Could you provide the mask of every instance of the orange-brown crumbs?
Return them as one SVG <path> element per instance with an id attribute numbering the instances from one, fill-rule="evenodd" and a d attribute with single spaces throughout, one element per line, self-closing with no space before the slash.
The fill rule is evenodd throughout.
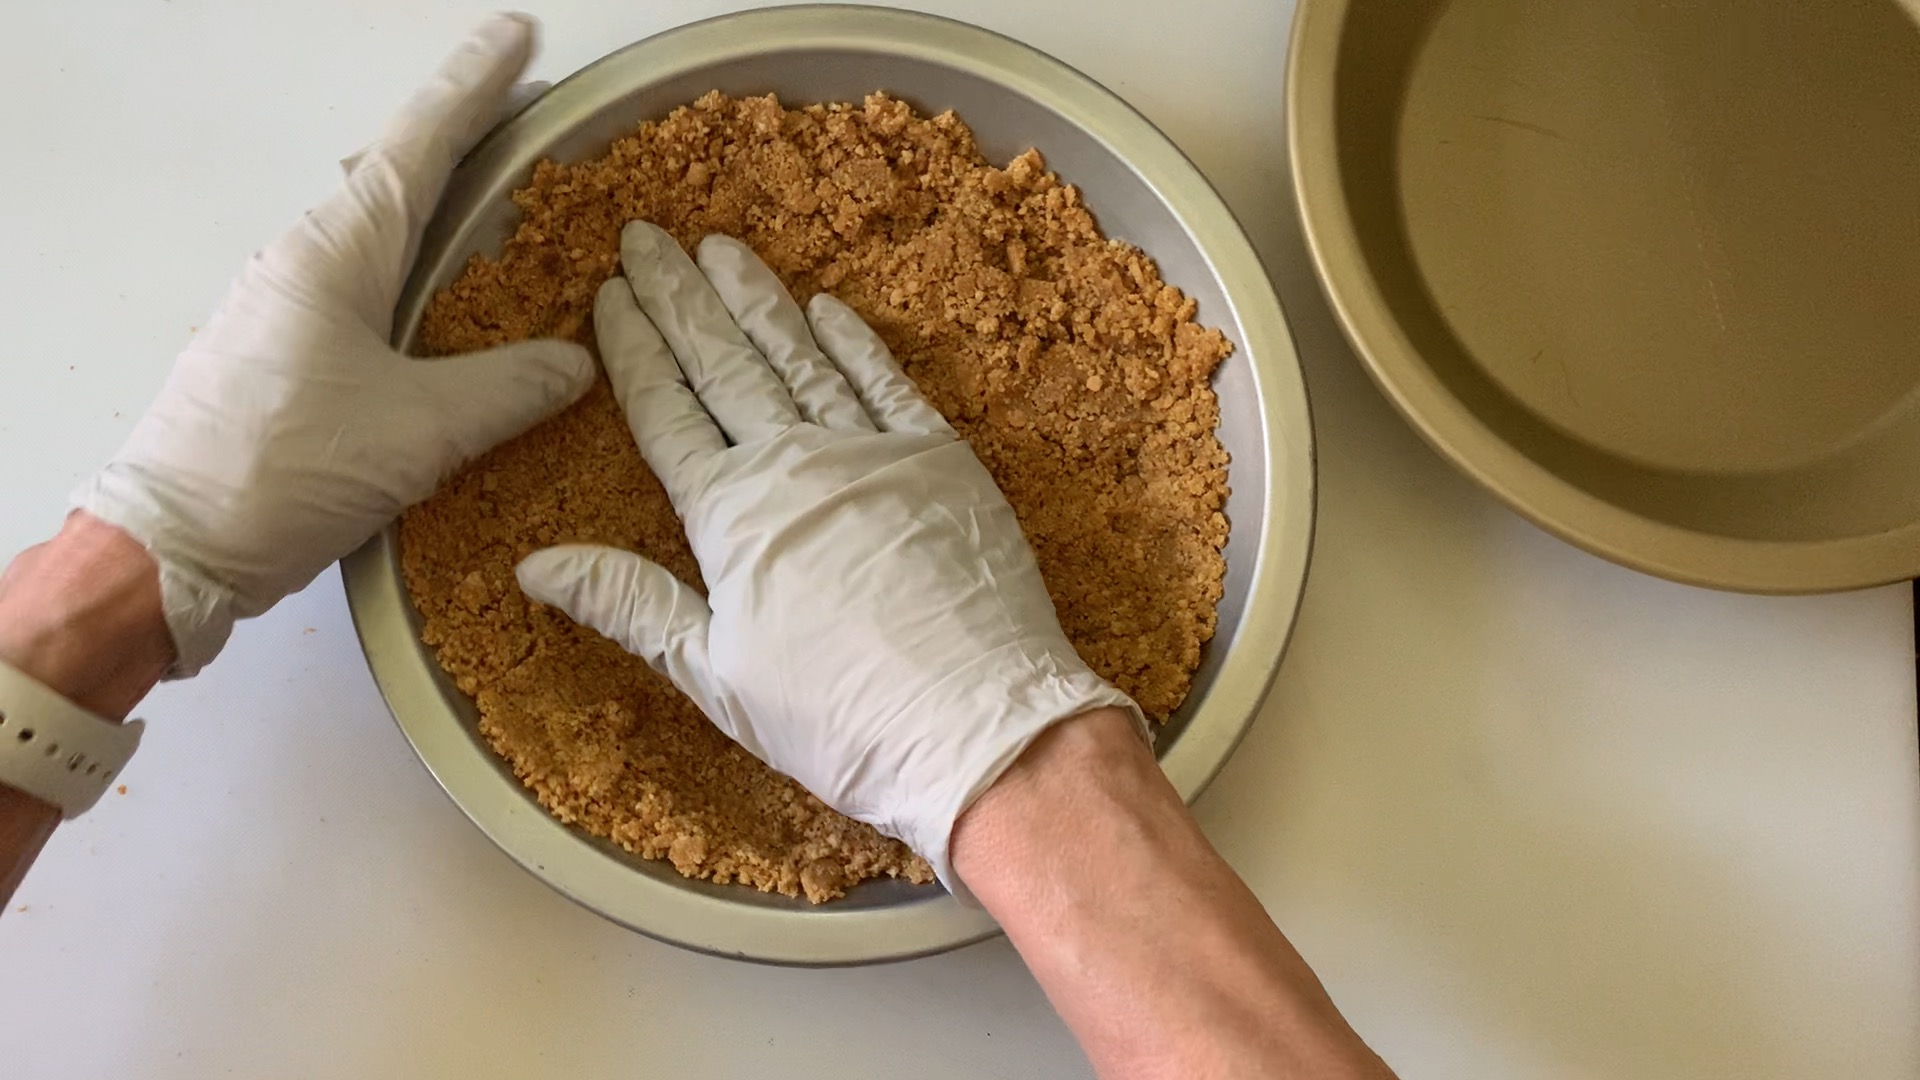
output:
<path id="1" fill-rule="evenodd" d="M 615 143 L 603 158 L 571 166 L 543 163 L 514 199 L 524 218 L 498 259 L 478 258 L 428 306 L 421 337 L 425 353 L 441 356 L 549 334 L 591 343 L 591 307 L 598 285 L 618 270 L 619 230 L 631 219 L 653 220 L 690 248 L 710 232 L 738 236 L 754 248 L 802 301 L 824 290 L 847 302 L 880 331 L 905 368 L 995 475 L 1028 532 L 1065 629 L 1087 662 L 1163 720 L 1186 696 L 1222 592 L 1227 456 L 1214 434 L 1220 413 L 1208 379 L 1231 348 L 1220 332 L 1194 323 L 1195 306 L 1137 248 L 1103 238 L 1075 187 L 1061 183 L 1034 150 L 997 169 L 980 156 L 968 127 L 951 113 L 924 119 L 890 97 L 788 110 L 772 97 L 733 100 L 715 92 Z M 604 380 L 577 407 L 477 461 L 403 521 L 403 570 L 441 664 L 478 703 L 483 734 L 554 816 L 648 858 L 666 858 L 684 874 L 824 901 L 873 876 L 931 881 L 930 867 L 900 844 L 838 814 L 728 741 L 672 685 L 617 647 L 520 595 L 511 568 L 535 548 L 575 540 L 639 550 L 695 584 L 700 574 L 666 496 L 642 461 Z"/>

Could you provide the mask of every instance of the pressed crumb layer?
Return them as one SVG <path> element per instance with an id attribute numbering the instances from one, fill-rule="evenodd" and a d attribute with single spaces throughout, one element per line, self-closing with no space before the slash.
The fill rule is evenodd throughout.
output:
<path id="1" fill-rule="evenodd" d="M 1030 537 L 1065 630 L 1084 659 L 1162 721 L 1185 699 L 1223 591 L 1227 455 L 1214 434 L 1220 413 L 1208 380 L 1231 347 L 1138 249 L 1103 237 L 1075 187 L 1061 183 L 1033 150 L 998 169 L 982 157 L 966 124 L 950 113 L 925 119 L 891 97 L 787 110 L 774 97 L 733 99 L 713 93 L 615 143 L 604 157 L 572 166 L 543 163 L 514 199 L 523 219 L 498 258 L 478 258 L 428 305 L 421 351 L 441 356 L 538 336 L 567 336 L 593 347 L 590 312 L 597 287 L 618 270 L 619 232 L 628 220 L 652 220 L 690 248 L 710 232 L 740 237 L 759 253 L 802 302 L 821 290 L 845 300 L 880 332 L 908 372 L 997 478 Z M 478 705 L 482 733 L 553 816 L 688 875 L 823 901 L 870 877 L 932 881 L 930 867 L 898 842 L 838 814 L 725 738 L 667 681 L 611 643 L 521 596 L 512 567 L 539 546 L 581 540 L 635 549 L 697 585 L 700 572 L 665 493 L 642 461 L 604 378 L 579 405 L 474 463 L 402 520 L 403 573 L 440 664 Z"/>

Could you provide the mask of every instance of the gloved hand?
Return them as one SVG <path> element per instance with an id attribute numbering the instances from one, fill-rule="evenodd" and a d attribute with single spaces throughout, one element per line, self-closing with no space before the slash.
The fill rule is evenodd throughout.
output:
<path id="1" fill-rule="evenodd" d="M 771 271 L 739 241 L 712 236 L 700 247 L 698 269 L 670 236 L 638 221 L 622 234 L 624 272 L 601 288 L 594 313 L 600 351 L 640 448 L 679 511 L 709 590 L 706 597 L 640 555 L 604 547 L 565 545 L 532 554 L 517 569 L 524 592 L 614 639 L 671 679 L 730 737 L 836 809 L 908 842 L 964 900 L 947 853 L 954 822 L 1046 727 L 1101 706 L 1125 707 L 1146 732 L 1137 706 L 1088 668 L 1065 637 L 1015 514 L 984 467 L 900 370 L 879 337 L 847 306 L 822 294 L 804 314 Z"/>
<path id="2" fill-rule="evenodd" d="M 459 465 L 584 394 L 595 376 L 590 357 L 575 344 L 535 340 L 458 358 L 415 362 L 388 346 L 394 307 L 421 235 L 455 163 L 499 117 L 534 46 L 534 26 L 523 16 L 497 16 L 479 27 L 394 119 L 379 140 L 348 161 L 344 187 L 248 264 L 208 324 L 177 361 L 158 398 L 114 459 L 75 494 L 75 506 L 127 531 L 147 547 L 160 567 L 163 603 L 178 657 L 169 675 L 189 676 L 219 653 L 235 620 L 260 614 L 368 538 L 401 510 L 426 497 Z"/>

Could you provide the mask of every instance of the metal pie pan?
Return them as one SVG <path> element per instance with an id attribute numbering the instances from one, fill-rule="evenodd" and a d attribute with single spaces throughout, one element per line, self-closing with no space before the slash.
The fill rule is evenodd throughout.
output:
<path id="1" fill-rule="evenodd" d="M 1756 592 L 1824 591 L 1888 582 L 1920 574 L 1920 172 L 1920 37 L 1911 0 L 1818 4 L 1689 3 L 1557 4 L 1520 0 L 1301 0 L 1289 62 L 1289 134 L 1296 197 L 1322 284 L 1356 352 L 1391 400 L 1440 452 L 1528 518 L 1601 556 L 1679 581 Z"/>
<path id="2" fill-rule="evenodd" d="M 1204 178 L 1153 125 L 1100 85 L 1040 52 L 977 28 L 924 15 L 870 8 L 804 7 L 753 11 L 680 28 L 617 51 L 562 82 L 496 131 L 462 163 L 429 229 L 396 315 L 396 343 L 409 347 L 428 297 L 456 277 L 472 253 L 497 251 L 516 223 L 508 196 L 543 158 L 574 162 L 598 155 L 617 137 L 715 88 L 737 95 L 777 92 L 786 103 L 856 99 L 882 88 L 926 111 L 953 109 L 972 125 L 987 156 L 1000 161 L 1037 146 L 1065 179 L 1079 185 L 1109 235 L 1134 242 L 1158 260 L 1167 279 L 1198 299 L 1200 319 L 1225 331 L 1237 350 L 1217 376 L 1223 442 L 1232 455 L 1228 569 L 1218 628 L 1187 704 L 1159 735 L 1160 764 L 1185 799 L 1194 799 L 1228 759 L 1259 709 L 1291 632 L 1307 570 L 1314 511 L 1313 442 L 1304 385 L 1280 305 L 1248 240 Z M 616 922 L 660 939 L 707 953 L 784 964 L 829 965 L 897 960 L 950 949 L 997 933 L 994 922 L 936 889 L 882 881 L 857 885 L 844 900 L 818 906 L 736 886 L 696 882 L 554 821 L 478 736 L 474 706 L 443 674 L 420 638 L 420 622 L 401 580 L 396 532 L 391 528 L 342 563 L 348 599 L 371 670 L 395 718 L 428 769 L 471 820 L 516 861 L 562 893 Z"/>

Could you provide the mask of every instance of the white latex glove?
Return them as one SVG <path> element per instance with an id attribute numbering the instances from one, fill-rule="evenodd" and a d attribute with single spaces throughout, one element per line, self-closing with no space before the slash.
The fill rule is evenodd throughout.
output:
<path id="1" fill-rule="evenodd" d="M 74 494 L 75 506 L 133 534 L 151 551 L 160 568 L 163 603 L 178 655 L 172 677 L 191 675 L 220 652 L 235 620 L 260 614 L 356 547 L 463 463 L 579 397 L 595 376 L 586 350 L 558 341 L 530 341 L 468 356 L 426 362 L 403 357 L 388 345 L 394 306 L 423 231 L 454 164 L 500 116 L 534 46 L 534 23 L 521 16 L 497 16 L 480 26 L 394 119 L 380 139 L 349 161 L 342 189 L 248 263 L 207 326 L 179 358 L 158 397 L 112 462 Z"/>
<path id="2" fill-rule="evenodd" d="M 739 241 L 712 236 L 699 249 L 699 267 L 661 230 L 636 221 L 623 234 L 624 279 L 609 280 L 597 296 L 595 323 L 601 354 L 642 452 L 679 511 L 709 590 L 706 597 L 638 554 L 603 547 L 565 546 L 534 553 L 517 570 L 524 592 L 614 639 L 666 675 L 733 739 L 836 809 L 909 843 L 964 900 L 947 852 L 954 822 L 1048 725 L 1102 706 L 1127 708 L 1146 732 L 1137 706 L 1088 668 L 1065 637 L 1018 519 L 984 467 L 900 370 L 881 340 L 850 308 L 822 294 L 803 313 L 770 270 Z"/>

